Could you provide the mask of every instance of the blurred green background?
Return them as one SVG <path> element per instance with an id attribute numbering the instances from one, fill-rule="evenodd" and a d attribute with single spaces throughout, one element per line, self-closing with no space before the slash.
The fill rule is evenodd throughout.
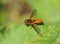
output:
<path id="1" fill-rule="evenodd" d="M 32 27 L 30 26 L 30 27 L 28 27 L 26 25 L 24 25 L 24 22 L 17 26 L 16 27 L 11 27 L 11 26 L 7 27 L 9 29 L 8 32 L 6 32 L 5 34 L 3 34 L 3 37 L 2 34 L 0 34 L 0 44 L 60 44 L 60 0 L 26 0 L 28 3 L 31 4 L 32 7 L 35 9 L 37 9 L 37 15 L 35 16 L 35 18 L 39 18 L 43 20 L 45 24 L 43 26 L 38 26 L 42 30 L 43 33 L 43 36 L 42 37 L 41 36 L 38 36 Z M 7 20 L 7 12 L 5 10 L 2 9 L 2 10 L 0 10 L 0 28 L 1 28 L 1 23 L 5 22 Z M 8 2 L 8 0 L 1 0 L 1 2 L 0 3 L 4 4 Z M 25 0 L 24 1 L 25 1 Z M 23 18 L 23 17 L 22 17 Z M 3 28 L 2 29 L 3 29 Z"/>

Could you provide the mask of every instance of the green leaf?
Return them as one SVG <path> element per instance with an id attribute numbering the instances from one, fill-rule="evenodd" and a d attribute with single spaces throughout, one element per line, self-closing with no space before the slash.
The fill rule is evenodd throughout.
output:
<path id="1" fill-rule="evenodd" d="M 3 39 L 0 41 L 1 43 L 0 44 L 58 44 L 60 40 L 59 37 L 60 39 L 59 33 L 60 35 L 60 5 L 59 0 L 27 0 L 27 2 L 28 2 L 32 5 L 33 9 L 37 9 L 38 13 L 37 14 L 34 18 L 39 18 L 43 20 L 44 21 L 44 25 L 40 26 L 41 25 L 38 26 L 41 30 L 43 32 L 43 36 L 39 36 L 36 32 L 35 30 L 34 32 L 34 28 L 30 26 L 29 27 L 24 24 L 24 22 L 23 22 L 20 24 L 14 27 L 12 23 L 12 27 L 11 25 L 8 25 L 7 30 L 8 28 L 8 32 L 5 33 L 4 37 L 0 37 L 1 38 Z M 2 16 L 2 21 L 4 19 Z M 25 18 L 23 17 L 22 17 L 23 19 Z M 2 14 L 3 14 L 3 13 L 2 12 Z M 22 20 L 21 19 L 21 21 L 22 21 Z"/>

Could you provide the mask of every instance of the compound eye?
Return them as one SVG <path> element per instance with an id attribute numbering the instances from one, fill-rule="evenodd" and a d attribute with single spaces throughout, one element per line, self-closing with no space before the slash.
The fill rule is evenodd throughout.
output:
<path id="1" fill-rule="evenodd" d="M 27 25 L 31 25 L 32 23 L 32 19 L 27 19 L 29 20 L 25 20 L 25 24 Z"/>
<path id="2" fill-rule="evenodd" d="M 26 22 L 31 23 L 32 23 L 32 20 L 30 19 Z"/>

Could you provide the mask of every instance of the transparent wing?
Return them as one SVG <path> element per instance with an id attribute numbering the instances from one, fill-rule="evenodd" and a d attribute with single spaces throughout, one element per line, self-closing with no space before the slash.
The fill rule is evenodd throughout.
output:
<path id="1" fill-rule="evenodd" d="M 31 14 L 30 18 L 31 18 L 37 14 L 37 9 L 34 9 Z"/>
<path id="2" fill-rule="evenodd" d="M 33 25 L 32 26 L 37 33 L 37 34 L 41 35 L 42 33 L 43 32 L 39 29 L 41 28 L 37 28 L 39 27 L 35 24 Z"/>

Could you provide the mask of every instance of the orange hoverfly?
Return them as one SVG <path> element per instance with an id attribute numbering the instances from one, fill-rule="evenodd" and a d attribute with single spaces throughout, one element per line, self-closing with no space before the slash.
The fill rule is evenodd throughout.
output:
<path id="1" fill-rule="evenodd" d="M 37 33 L 40 34 L 41 34 L 41 30 L 39 29 L 37 25 L 44 25 L 43 21 L 40 19 L 32 19 L 32 15 L 33 17 L 35 13 L 36 15 L 37 12 L 35 8 L 32 12 L 31 16 L 30 17 L 30 18 L 25 20 L 25 24 L 28 26 L 32 26 Z"/>

